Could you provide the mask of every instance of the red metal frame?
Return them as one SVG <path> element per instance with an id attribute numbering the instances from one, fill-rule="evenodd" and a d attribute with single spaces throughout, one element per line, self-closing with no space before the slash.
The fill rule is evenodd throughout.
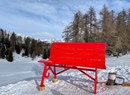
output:
<path id="1" fill-rule="evenodd" d="M 57 75 L 62 73 L 70 69 L 74 69 L 78 70 L 85 75 L 90 78 L 94 81 L 94 94 L 96 94 L 97 84 L 97 80 L 98 82 L 97 78 L 98 80 L 97 72 L 98 74 L 97 69 L 89 69 L 85 67 L 84 68 L 75 66 L 69 66 L 71 67 L 64 65 L 65 66 L 56 65 L 44 64 L 44 68 L 42 76 L 42 81 L 41 79 L 40 87 L 46 86 L 44 84 L 44 82 L 45 78 L 49 78 L 50 74 L 48 71 L 50 70 L 52 73 L 55 79 L 56 77 L 57 79 Z M 96 72 L 95 73 L 95 77 L 94 78 L 90 75 L 85 72 L 86 71 Z M 65 68 L 63 70 L 56 72 L 56 68 Z"/>

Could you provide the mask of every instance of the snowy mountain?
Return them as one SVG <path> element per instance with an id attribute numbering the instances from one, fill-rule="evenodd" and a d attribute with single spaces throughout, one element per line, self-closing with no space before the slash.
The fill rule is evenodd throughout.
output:
<path id="1" fill-rule="evenodd" d="M 45 83 L 46 87 L 45 91 L 38 91 L 38 87 L 40 82 L 41 77 L 43 68 L 43 65 L 37 62 L 37 61 L 42 58 L 37 58 L 33 60 L 30 58 L 22 57 L 19 55 L 15 54 L 14 59 L 15 57 L 15 61 L 11 63 L 5 60 L 1 60 L 0 63 L 0 95 L 93 95 L 93 83 L 89 78 L 85 76 L 81 73 L 77 71 L 73 70 L 68 71 L 63 73 L 58 76 L 59 80 L 57 83 L 53 83 L 51 82 L 52 76 L 48 79 L 45 80 Z M 124 77 L 126 82 L 127 81 L 130 82 L 130 54 L 128 55 L 122 56 L 118 58 L 112 57 L 107 57 L 106 60 L 107 69 L 105 70 L 99 70 L 98 77 L 98 81 L 99 81 L 97 89 L 97 95 L 130 95 L 130 87 L 116 86 L 106 86 L 105 83 L 107 80 L 109 71 L 110 72 L 117 72 L 118 75 Z"/>

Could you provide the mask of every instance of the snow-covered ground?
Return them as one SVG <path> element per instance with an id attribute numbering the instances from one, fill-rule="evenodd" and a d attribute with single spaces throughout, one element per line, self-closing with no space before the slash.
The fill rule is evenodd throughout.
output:
<path id="1" fill-rule="evenodd" d="M 57 83 L 53 83 L 51 82 L 52 76 L 50 76 L 50 78 L 45 80 L 45 83 L 46 87 L 45 91 L 38 91 L 38 88 L 40 81 L 43 68 L 43 65 L 37 62 L 37 61 L 42 58 L 37 58 L 34 60 L 33 60 L 30 58 L 26 58 L 22 57 L 19 55 L 15 54 L 14 59 L 16 60 L 13 62 L 8 62 L 5 60 L 0 59 L 0 95 L 93 95 L 93 81 L 92 81 L 81 73 L 77 71 L 73 70 L 68 71 L 63 73 L 58 76 L 59 80 Z M 112 57 L 110 57 L 106 58 L 106 62 L 107 68 L 106 70 L 99 70 L 98 77 L 98 81 L 99 81 L 97 89 L 97 95 L 130 95 L 130 87 L 114 86 L 106 86 L 105 83 L 107 79 L 108 75 L 108 72 L 117 72 L 117 74 L 125 78 L 125 82 L 126 81 L 130 82 L 130 54 L 118 58 Z"/>

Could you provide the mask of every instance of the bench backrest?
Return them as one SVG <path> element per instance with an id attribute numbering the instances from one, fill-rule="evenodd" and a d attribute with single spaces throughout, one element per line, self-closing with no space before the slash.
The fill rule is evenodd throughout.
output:
<path id="1" fill-rule="evenodd" d="M 76 66 L 80 66 L 94 68 L 104 69 L 106 68 L 105 63 L 105 43 L 94 42 L 90 43 L 71 43 L 59 42 L 55 42 L 57 43 L 53 43 L 51 47 L 50 58 L 49 58 L 52 62 L 54 64 L 62 64 Z"/>

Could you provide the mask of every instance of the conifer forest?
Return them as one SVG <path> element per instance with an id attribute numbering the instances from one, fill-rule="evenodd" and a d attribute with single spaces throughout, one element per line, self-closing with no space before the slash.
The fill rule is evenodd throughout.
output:
<path id="1" fill-rule="evenodd" d="M 5 30 L 1 29 L 0 30 L 0 59 L 5 59 L 10 62 L 14 61 L 13 60 L 13 54 L 14 52 L 18 54 L 21 54 L 21 56 L 26 57 L 31 57 L 33 59 L 37 56 L 41 56 L 45 59 L 49 57 L 50 44 L 44 41 L 37 40 L 31 37 L 26 37 L 26 36 L 24 37 L 16 35 L 13 31 L 13 33 L 7 33 Z"/>
<path id="2" fill-rule="evenodd" d="M 115 10 L 110 10 L 104 5 L 100 11 L 100 12 L 97 13 L 93 7 L 90 7 L 84 14 L 79 11 L 76 11 L 78 12 L 74 14 L 74 17 L 72 21 L 65 27 L 62 38 L 66 41 L 69 42 L 106 42 L 107 47 L 106 51 L 107 55 L 115 56 L 119 57 L 118 56 L 127 54 L 130 50 L 130 9 L 128 10 L 123 10 L 119 12 L 113 11 Z"/>

